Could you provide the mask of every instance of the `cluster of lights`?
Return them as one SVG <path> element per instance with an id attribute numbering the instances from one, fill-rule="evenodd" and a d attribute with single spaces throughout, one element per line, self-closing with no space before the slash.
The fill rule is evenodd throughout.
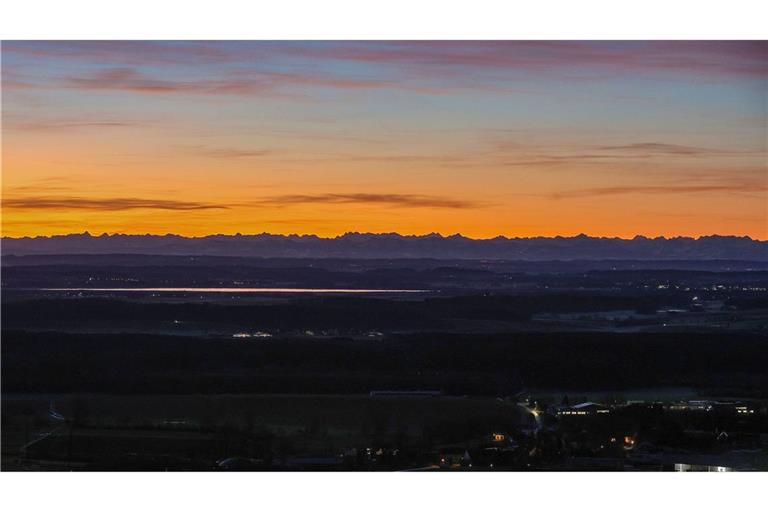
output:
<path id="1" fill-rule="evenodd" d="M 710 403 L 695 401 L 695 402 L 671 404 L 666 406 L 669 410 L 680 411 L 684 411 L 688 410 L 695 411 L 712 411 L 714 406 Z M 737 414 L 754 414 L 756 410 L 743 405 L 738 405 L 733 407 Z M 715 403 L 715 405 L 725 406 L 731 404 Z"/>
<path id="2" fill-rule="evenodd" d="M 273 336 L 269 333 L 261 332 L 250 333 L 246 332 L 241 332 L 239 333 L 235 333 L 231 336 L 234 338 L 253 338 L 251 337 L 260 338 L 265 338 Z"/>
<path id="3" fill-rule="evenodd" d="M 711 404 L 705 402 L 695 401 L 686 403 L 670 404 L 667 408 L 671 410 L 698 410 L 711 411 L 713 408 Z"/>
<path id="4" fill-rule="evenodd" d="M 694 471 L 698 470 L 702 470 L 710 472 L 728 472 L 733 471 L 731 468 L 722 466 L 698 466 L 689 464 L 679 463 L 675 463 L 675 471 L 680 472 Z"/>
<path id="5" fill-rule="evenodd" d="M 557 414 L 560 415 L 576 415 L 581 416 L 590 414 L 590 412 L 586 411 L 575 411 L 568 410 L 564 411 L 558 411 Z M 607 409 L 598 409 L 596 412 L 599 414 L 603 414 L 608 413 L 611 411 Z"/>

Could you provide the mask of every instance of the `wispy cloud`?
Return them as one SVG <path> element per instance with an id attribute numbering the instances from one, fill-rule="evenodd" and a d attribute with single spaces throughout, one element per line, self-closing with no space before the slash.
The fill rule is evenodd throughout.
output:
<path id="1" fill-rule="evenodd" d="M 84 128 L 123 128 L 140 126 L 141 124 L 137 122 L 103 120 L 105 121 L 52 121 L 39 120 L 35 121 L 12 121 L 6 124 L 7 129 L 38 131 L 51 131 Z"/>
<path id="2" fill-rule="evenodd" d="M 80 76 L 64 76 L 54 80 L 12 75 L 4 76 L 6 88 L 21 89 L 67 87 L 92 91 L 119 91 L 150 94 L 271 95 L 298 96 L 297 88 L 366 89 L 397 89 L 430 94 L 443 94 L 477 89 L 507 93 L 535 93 L 539 90 L 508 79 L 511 73 L 574 81 L 610 79 L 620 74 L 657 73 L 723 77 L 768 77 L 768 43 L 756 41 L 345 41 L 286 42 L 232 41 L 195 42 L 191 41 L 17 41 L 3 44 L 3 52 L 45 66 L 45 60 L 67 60 L 102 66 L 100 71 Z M 215 66 L 214 74 L 192 77 L 201 66 Z M 4 74 L 17 73 L 10 65 L 4 65 Z M 173 75 L 177 70 L 185 70 L 183 75 Z"/>
<path id="3" fill-rule="evenodd" d="M 392 163 L 409 163 L 422 162 L 445 163 L 460 162 L 467 158 L 456 155 L 432 155 L 398 154 L 384 155 L 377 154 L 365 155 L 349 155 L 341 154 L 325 158 L 325 160 L 345 162 L 369 162 Z"/>
<path id="4" fill-rule="evenodd" d="M 656 73 L 716 77 L 768 77 L 768 43 L 761 41 L 327 41 L 301 42 L 219 41 L 16 41 L 3 44 L 3 52 L 29 62 L 51 60 L 66 60 L 102 66 L 101 71 L 81 76 L 68 76 L 52 81 L 12 75 L 4 76 L 7 88 L 22 89 L 59 87 L 161 94 L 178 93 L 227 95 L 287 95 L 283 89 L 316 87 L 339 89 L 397 89 L 434 94 L 480 89 L 531 94 L 539 90 L 501 77 L 511 73 L 574 81 L 610 79 L 621 74 Z M 191 78 L 189 72 L 174 78 L 174 70 L 197 70 L 202 66 L 215 66 L 215 73 Z M 9 65 L 4 65 L 4 75 L 17 72 Z"/>
<path id="5" fill-rule="evenodd" d="M 447 68 L 506 69 L 524 70 L 546 73 L 563 69 L 577 80 L 590 71 L 613 72 L 624 70 L 641 71 L 654 70 L 713 74 L 764 75 L 768 72 L 768 44 L 764 41 L 322 41 L 304 42 L 226 41 L 14 41 L 4 43 L 2 51 L 31 58 L 69 59 L 107 65 L 188 65 L 278 61 L 285 62 L 294 59 L 310 59 L 317 62 L 341 61 L 394 66 L 417 73 L 431 73 Z"/>
<path id="6" fill-rule="evenodd" d="M 570 152 L 564 153 L 555 152 L 539 146 L 529 146 L 511 141 L 499 140 L 492 140 L 490 144 L 495 152 L 506 158 L 500 164 L 506 166 L 545 166 L 566 165 L 577 162 L 586 162 L 595 164 L 610 163 L 616 161 L 639 160 L 655 158 L 665 158 L 676 157 L 685 158 L 708 157 L 740 157 L 752 155 L 765 155 L 765 150 L 742 150 L 694 146 L 657 142 L 641 142 L 611 145 L 584 145 L 579 148 L 569 148 Z"/>
<path id="7" fill-rule="evenodd" d="M 11 186 L 5 185 L 2 186 L 4 196 L 9 192 L 12 194 L 19 192 L 24 194 L 30 191 L 37 193 L 46 192 L 63 193 L 61 192 L 71 190 L 74 182 L 78 179 L 73 176 L 49 176 L 47 177 L 29 181 L 23 184 Z"/>
<path id="8" fill-rule="evenodd" d="M 587 161 L 593 163 L 601 162 L 605 161 L 610 162 L 623 159 L 631 159 L 640 158 L 639 156 L 617 155 L 593 154 L 571 154 L 567 155 L 535 155 L 527 159 L 508 161 L 502 162 L 502 165 L 507 167 L 526 166 L 531 166 L 566 165 L 576 162 Z"/>
<path id="9" fill-rule="evenodd" d="M 35 183 L 31 184 L 3 187 L 3 192 L 9 192 L 14 193 L 19 192 L 24 193 L 32 191 L 37 193 L 44 192 L 49 192 L 60 193 L 72 190 L 71 186 L 65 184 L 47 183 Z M 5 203 L 9 200 L 7 199 L 3 201 Z"/>
<path id="10" fill-rule="evenodd" d="M 309 73 L 282 73 L 259 71 L 222 73 L 220 79 L 180 79 L 158 78 L 130 67 L 122 67 L 103 70 L 89 75 L 64 77 L 63 84 L 67 87 L 86 90 L 107 90 L 158 94 L 179 93 L 225 95 L 282 94 L 285 87 L 318 87 L 348 89 L 367 89 L 397 86 L 397 83 L 389 80 L 325 75 Z"/>
<path id="11" fill-rule="evenodd" d="M 459 209 L 476 208 L 483 205 L 473 201 L 435 196 L 411 194 L 385 194 L 351 193 L 344 194 L 338 193 L 329 193 L 325 194 L 305 195 L 284 195 L 265 198 L 256 202 L 257 205 L 286 206 L 300 204 L 377 204 L 401 207 L 422 207 Z"/>
<path id="12" fill-rule="evenodd" d="M 236 56 L 233 45 L 223 42 L 207 42 L 185 41 L 181 42 L 163 41 L 74 41 L 12 41 L 3 43 L 3 52 L 24 56 L 30 58 L 47 58 L 59 60 L 74 60 L 111 65 L 118 63 L 123 65 L 170 64 L 193 64 L 228 61 Z"/>
<path id="13" fill-rule="evenodd" d="M 553 193 L 549 196 L 554 199 L 564 199 L 614 195 L 637 194 L 663 195 L 668 194 L 703 193 L 751 193 L 768 191 L 768 183 L 734 183 L 732 184 L 681 185 L 637 186 L 625 186 L 607 187 L 587 188 Z"/>
<path id="14" fill-rule="evenodd" d="M 258 149 L 230 148 L 217 148 L 201 147 L 198 152 L 204 156 L 207 156 L 212 158 L 233 159 L 260 157 L 268 155 L 272 153 L 270 150 Z"/>
<path id="15" fill-rule="evenodd" d="M 228 209 L 227 205 L 199 202 L 135 198 L 87 198 L 68 196 L 45 196 L 37 197 L 4 198 L 2 202 L 3 208 L 34 210 L 38 209 L 65 210 L 75 209 L 105 211 L 117 211 L 135 209 L 185 210 Z"/>
<path id="16" fill-rule="evenodd" d="M 247 93 L 265 89 L 266 85 L 238 80 L 217 80 L 181 81 L 155 78 L 131 68 L 113 68 L 94 73 L 90 75 L 68 77 L 64 79 L 64 83 L 71 88 L 90 90 L 110 90 L 146 93 L 170 93 L 181 92 L 204 93 Z"/>
<path id="17" fill-rule="evenodd" d="M 641 142 L 622 145 L 604 146 L 597 148 L 604 151 L 619 152 L 627 152 L 641 156 L 662 155 L 684 155 L 689 156 L 719 154 L 733 154 L 738 152 L 719 149 L 653 142 Z"/>
<path id="18" fill-rule="evenodd" d="M 634 72 L 650 70 L 684 73 L 747 75 L 765 76 L 768 71 L 768 43 L 757 41 L 661 41 L 635 42 L 543 41 L 439 41 L 408 42 L 404 41 L 360 44 L 326 43 L 285 47 L 282 51 L 318 58 L 404 65 L 421 68 L 459 67 L 521 70 L 542 73 L 551 73 L 566 70 L 570 78 L 581 79 L 596 71 L 630 71 Z"/>
<path id="19" fill-rule="evenodd" d="M 2 203 L 4 208 L 25 209 L 77 209 L 111 211 L 134 209 L 190 210 L 217 209 L 228 209 L 233 206 L 286 206 L 300 204 L 377 204 L 406 207 L 454 208 L 455 209 L 481 207 L 479 202 L 427 195 L 409 194 L 328 193 L 311 195 L 285 195 L 269 197 L 246 203 L 229 205 L 200 202 L 135 198 L 86 198 L 70 196 L 49 196 L 5 198 Z"/>

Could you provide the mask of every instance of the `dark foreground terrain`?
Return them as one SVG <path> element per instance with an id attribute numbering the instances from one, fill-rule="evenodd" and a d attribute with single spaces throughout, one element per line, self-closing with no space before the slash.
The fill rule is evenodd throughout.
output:
<path id="1" fill-rule="evenodd" d="M 305 470 L 768 470 L 768 272 L 758 264 L 740 261 L 606 262 L 542 262 L 406 260 L 312 260 L 79 255 L 5 258 L 3 269 L 2 336 L 2 469 Z M 243 288 L 378 289 L 367 293 L 245 292 Z M 234 291 L 130 291 L 134 288 L 238 288 Z M 412 293 L 384 293 L 392 289 L 420 290 Z"/>

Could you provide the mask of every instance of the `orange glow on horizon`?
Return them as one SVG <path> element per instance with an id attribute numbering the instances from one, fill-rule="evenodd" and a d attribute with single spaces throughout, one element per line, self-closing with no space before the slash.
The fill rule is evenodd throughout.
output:
<path id="1" fill-rule="evenodd" d="M 309 234 L 332 238 L 347 232 L 462 235 L 474 238 L 590 235 L 603 237 L 736 235 L 768 240 L 768 185 L 764 43 L 672 42 L 641 43 L 399 42 L 258 43 L 78 42 L 4 42 L 2 64 L 16 86 L 3 91 L 2 162 L 2 235 L 13 237 L 76 233 L 175 234 L 187 236 L 242 233 Z M 573 79 L 573 66 L 578 66 L 580 79 Z"/>

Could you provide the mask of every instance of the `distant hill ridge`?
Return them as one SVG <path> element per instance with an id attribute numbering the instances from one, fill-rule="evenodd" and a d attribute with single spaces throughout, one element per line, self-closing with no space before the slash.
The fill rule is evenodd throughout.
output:
<path id="1" fill-rule="evenodd" d="M 471 239 L 458 234 L 446 236 L 435 233 L 424 235 L 403 235 L 396 233 L 362 233 L 352 232 L 326 239 L 315 235 L 279 235 L 266 233 L 251 235 L 212 235 L 200 237 L 186 237 L 178 235 L 149 235 L 103 234 L 96 237 L 87 232 L 80 234 L 13 238 L 2 237 L 2 255 L 86 254 L 127 254 L 337 258 L 412 258 L 537 260 L 616 259 L 649 260 L 713 260 L 718 259 L 768 261 L 768 242 L 747 237 L 713 235 L 698 237 L 648 238 L 640 235 L 630 239 L 593 237 L 582 234 L 574 237 L 552 237 Z"/>

